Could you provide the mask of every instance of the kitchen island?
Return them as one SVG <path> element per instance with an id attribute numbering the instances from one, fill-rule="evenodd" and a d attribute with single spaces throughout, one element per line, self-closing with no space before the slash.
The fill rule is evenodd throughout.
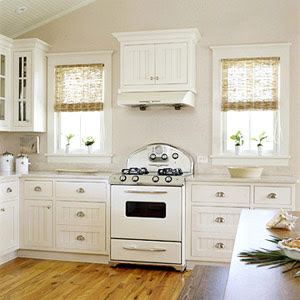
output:
<path id="1" fill-rule="evenodd" d="M 237 232 L 226 290 L 225 289 L 224 299 L 229 300 L 245 300 L 250 299 L 277 300 L 281 299 L 288 300 L 300 299 L 300 278 L 294 278 L 293 276 L 299 269 L 285 273 L 281 273 L 286 267 L 271 269 L 267 267 L 257 267 L 257 265 L 247 265 L 243 262 L 241 262 L 238 256 L 239 252 L 261 248 L 272 249 L 276 249 L 276 245 L 267 241 L 271 234 L 283 238 L 296 237 L 300 237 L 300 219 L 297 221 L 296 226 L 292 231 L 269 229 L 266 228 L 266 223 L 276 214 L 276 210 L 245 210 L 242 211 Z M 300 217 L 300 212 L 295 212 L 292 214 Z"/>

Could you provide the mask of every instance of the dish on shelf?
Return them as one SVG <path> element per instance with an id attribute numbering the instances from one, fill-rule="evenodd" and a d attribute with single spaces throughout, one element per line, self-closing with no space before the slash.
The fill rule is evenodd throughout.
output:
<path id="1" fill-rule="evenodd" d="M 263 171 L 263 167 L 227 167 L 227 169 L 232 179 L 233 178 L 257 178 L 261 177 Z"/>
<path id="2" fill-rule="evenodd" d="M 279 243 L 278 241 L 278 246 L 282 249 L 286 256 L 287 256 L 292 259 L 300 261 L 300 238 L 291 238 L 289 239 L 280 241 Z"/>

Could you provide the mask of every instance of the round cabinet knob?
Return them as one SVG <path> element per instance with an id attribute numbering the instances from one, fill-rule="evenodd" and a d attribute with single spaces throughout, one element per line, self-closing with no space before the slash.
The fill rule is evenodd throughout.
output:
<path id="1" fill-rule="evenodd" d="M 178 153 L 173 153 L 172 156 L 173 159 L 178 159 L 179 155 Z"/>
<path id="2" fill-rule="evenodd" d="M 132 179 L 133 182 L 137 182 L 139 179 L 139 177 L 137 176 L 133 176 Z"/>
<path id="3" fill-rule="evenodd" d="M 165 179 L 166 182 L 169 183 L 172 181 L 172 177 L 171 176 L 167 176 Z"/>
<path id="4" fill-rule="evenodd" d="M 159 181 L 159 177 L 157 176 L 153 176 L 152 181 L 156 183 L 157 182 Z"/>
<path id="5" fill-rule="evenodd" d="M 168 159 L 168 155 L 164 153 L 164 154 L 161 155 L 161 159 L 163 160 L 167 160 Z"/>
<path id="6" fill-rule="evenodd" d="M 155 160 L 156 159 L 156 155 L 157 154 L 154 153 L 150 154 L 149 158 L 152 160 Z"/>
<path id="7" fill-rule="evenodd" d="M 124 175 L 121 175 L 119 178 L 120 181 L 123 182 L 128 178 Z"/>

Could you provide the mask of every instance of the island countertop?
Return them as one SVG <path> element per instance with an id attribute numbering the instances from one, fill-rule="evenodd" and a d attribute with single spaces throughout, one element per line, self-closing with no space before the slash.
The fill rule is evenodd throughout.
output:
<path id="1" fill-rule="evenodd" d="M 272 235 L 278 236 L 284 238 L 300 236 L 300 218 L 298 220 L 294 229 L 290 231 L 275 229 L 270 230 L 266 228 L 266 223 L 278 212 L 274 210 L 243 210 L 241 214 L 233 253 L 228 280 L 224 296 L 225 300 L 248 300 L 246 299 L 256 300 L 260 299 L 267 300 L 277 300 L 281 299 L 288 300 L 300 299 L 300 278 L 293 278 L 294 275 L 299 269 L 285 273 L 282 273 L 285 267 L 270 269 L 267 267 L 257 267 L 257 265 L 247 265 L 239 259 L 238 254 L 243 251 L 261 248 L 276 249 L 276 245 L 265 240 Z M 293 212 L 293 215 L 300 216 L 300 212 Z"/>

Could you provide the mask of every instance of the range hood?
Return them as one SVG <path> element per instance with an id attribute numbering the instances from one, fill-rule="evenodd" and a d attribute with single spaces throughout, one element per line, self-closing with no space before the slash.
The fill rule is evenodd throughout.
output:
<path id="1" fill-rule="evenodd" d="M 134 107 L 138 107 L 143 110 L 150 106 L 173 106 L 177 110 L 181 109 L 181 107 L 186 106 L 194 107 L 195 103 L 195 94 L 191 91 L 181 91 L 175 92 L 123 92 L 118 95 L 118 105 L 125 107 L 127 106 Z"/>

